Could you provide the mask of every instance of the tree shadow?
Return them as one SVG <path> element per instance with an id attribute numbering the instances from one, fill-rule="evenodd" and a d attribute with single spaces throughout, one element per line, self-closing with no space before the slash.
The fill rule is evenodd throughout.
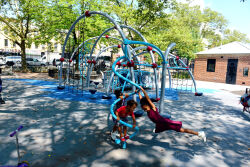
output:
<path id="1" fill-rule="evenodd" d="M 175 101 L 166 100 L 164 111 L 171 113 L 172 119 L 184 122 L 182 127 L 197 130 L 204 130 L 207 135 L 207 143 L 204 143 L 196 136 L 169 131 L 158 134 L 151 133 L 155 125 L 147 118 L 146 114 L 142 117 L 137 119 L 137 123 L 140 129 L 140 133 L 132 140 L 128 140 L 127 150 L 123 150 L 111 140 L 109 134 L 110 130 L 107 125 L 107 116 L 109 112 L 109 105 L 101 105 L 76 101 L 59 100 L 44 96 L 47 92 L 40 91 L 40 87 L 32 85 L 26 85 L 20 81 L 7 81 L 9 93 L 6 103 L 0 111 L 1 116 L 0 125 L 0 139 L 1 143 L 0 148 L 1 152 L 0 161 L 0 165 L 12 165 L 17 162 L 16 153 L 15 140 L 8 137 L 8 134 L 21 124 L 25 127 L 19 134 L 20 147 L 23 160 L 28 160 L 32 166 L 79 166 L 83 165 L 88 166 L 144 166 L 201 166 L 206 164 L 206 166 L 215 166 L 219 164 L 230 166 L 243 166 L 249 163 L 248 158 L 250 154 L 248 148 L 249 144 L 249 118 L 236 107 L 226 105 L 219 99 L 206 95 L 198 97 L 185 93 L 179 95 L 179 100 Z M 197 157 L 203 159 L 203 164 L 199 164 Z"/>

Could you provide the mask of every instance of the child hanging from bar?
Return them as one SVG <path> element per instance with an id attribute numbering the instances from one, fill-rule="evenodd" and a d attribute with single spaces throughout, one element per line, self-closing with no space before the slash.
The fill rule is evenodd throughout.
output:
<path id="1" fill-rule="evenodd" d="M 138 90 L 138 93 L 140 100 L 141 107 L 147 114 L 150 120 L 156 125 L 154 131 L 155 133 L 159 133 L 168 130 L 175 130 L 176 132 L 187 133 L 191 134 L 196 135 L 202 139 L 203 139 L 204 142 L 206 142 L 206 136 L 203 130 L 198 132 L 188 129 L 186 129 L 182 128 L 182 122 L 180 121 L 174 121 L 167 118 L 162 117 L 159 113 L 157 108 L 151 100 L 145 90 L 141 87 L 142 92 L 143 92 L 145 97 L 142 97 L 142 96 Z"/>

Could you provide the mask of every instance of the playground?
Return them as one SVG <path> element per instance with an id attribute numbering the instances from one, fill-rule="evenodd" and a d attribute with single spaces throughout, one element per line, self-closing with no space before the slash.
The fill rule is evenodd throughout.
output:
<path id="1" fill-rule="evenodd" d="M 169 43 L 165 51 L 148 42 L 139 31 L 129 26 L 120 25 L 107 13 L 87 10 L 73 22 L 65 38 L 59 65 L 56 69 L 58 73 L 52 79 L 43 74 L 33 75 L 17 73 L 11 76 L 1 76 L 1 97 L 5 103 L 1 107 L 1 129 L 0 134 L 1 148 L 0 166 L 20 163 L 18 167 L 37 166 L 155 166 L 250 166 L 249 155 L 249 113 L 243 111 L 239 100 L 247 87 L 243 86 L 195 81 L 192 70 L 178 54 L 172 51 L 176 43 Z M 85 24 L 85 19 L 90 19 L 96 15 L 101 16 L 112 24 L 111 28 L 106 29 L 98 36 L 86 39 L 83 32 L 83 38 L 72 46 L 73 32 L 80 32 L 80 23 Z M 117 107 L 119 102 L 125 98 L 125 92 L 127 100 L 133 101 L 131 107 L 128 101 L 124 113 L 132 116 L 134 111 L 133 123 L 124 116 L 119 117 Z M 169 130 L 175 130 L 165 121 L 180 120 L 179 130 L 157 133 L 157 125 L 168 126 Z M 129 136 L 116 134 L 112 132 L 115 120 L 122 126 L 129 128 L 128 132 Z M 100 59 L 102 54 L 111 49 L 116 50 L 121 55 L 110 58 L 108 67 L 105 61 Z M 136 109 L 132 109 L 139 101 L 138 92 L 143 91 L 147 103 L 141 106 L 147 113 L 142 110 L 139 104 Z M 249 95 L 247 91 L 243 99 L 246 111 L 249 107 Z M 126 30 L 138 37 L 138 41 L 128 39 L 125 34 Z M 117 97 L 113 94 L 117 90 L 124 94 Z M 150 112 L 158 116 L 156 120 L 150 117 Z M 177 132 L 191 133 L 192 135 Z M 15 146 L 15 137 L 18 144 Z M 192 134 L 189 129 L 193 129 Z"/>
<path id="2" fill-rule="evenodd" d="M 78 100 L 59 99 L 54 97 L 50 97 L 51 92 L 45 90 L 49 88 L 57 92 L 57 88 L 56 80 L 46 79 L 46 75 L 31 75 L 31 78 L 27 78 L 27 74 L 23 75 L 19 74 L 15 76 L 2 76 L 4 83 L 6 104 L 1 105 L 0 139 L 1 143 L 0 148 L 1 152 L 0 161 L 0 166 L 17 163 L 17 155 L 15 143 L 15 139 L 9 137 L 9 133 L 16 129 L 21 124 L 24 128 L 19 132 L 20 154 L 21 158 L 30 162 L 30 166 L 139 166 L 249 166 L 249 145 L 249 113 L 242 113 L 242 106 L 239 102 L 240 94 L 244 93 L 245 87 L 241 86 L 223 84 L 207 82 L 197 82 L 198 88 L 205 90 L 208 88 L 215 90 L 204 94 L 203 96 L 196 96 L 192 93 L 178 93 L 178 100 L 167 100 L 163 109 L 171 113 L 171 117 L 177 120 L 183 121 L 184 126 L 197 130 L 204 130 L 207 135 L 207 142 L 205 143 L 196 136 L 169 131 L 158 134 L 152 132 L 154 127 L 153 123 L 145 115 L 137 119 L 137 123 L 140 128 L 139 134 L 132 140 L 128 141 L 127 149 L 122 149 L 110 139 L 110 132 L 107 125 L 107 117 L 111 105 L 103 104 L 89 103 Z"/>

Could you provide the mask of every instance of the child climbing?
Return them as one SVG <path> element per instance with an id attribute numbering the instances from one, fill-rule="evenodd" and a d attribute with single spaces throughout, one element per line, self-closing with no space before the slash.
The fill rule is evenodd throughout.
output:
<path id="1" fill-rule="evenodd" d="M 121 98 L 119 99 L 121 99 L 116 105 L 114 111 L 115 111 L 121 107 L 125 105 L 125 99 L 129 97 L 129 95 L 127 94 L 125 94 L 125 98 L 123 98 L 123 94 L 121 90 L 120 89 L 116 89 L 114 93 L 117 99 Z M 115 140 L 117 135 L 118 135 L 117 131 L 118 127 L 116 124 L 116 121 L 113 117 L 113 120 L 115 123 L 112 130 L 111 134 L 111 138 L 114 140 Z"/>
<path id="2" fill-rule="evenodd" d="M 123 106 L 118 109 L 117 110 L 115 113 L 117 117 L 117 119 L 116 123 L 118 127 L 118 130 L 120 134 L 120 138 L 123 143 L 126 140 L 124 139 L 129 139 L 129 136 L 127 134 L 127 127 L 122 125 L 122 124 L 119 123 L 120 119 L 121 120 L 124 122 L 128 122 L 127 117 L 129 114 L 132 117 L 133 121 L 133 128 L 137 127 L 136 126 L 136 123 L 135 116 L 133 112 L 136 107 L 137 107 L 137 103 L 133 100 L 130 100 L 128 101 L 126 106 Z"/>
<path id="3" fill-rule="evenodd" d="M 182 128 L 182 122 L 180 121 L 174 121 L 167 118 L 162 117 L 159 113 L 158 110 L 154 104 L 149 97 L 145 90 L 141 87 L 142 92 L 143 92 L 145 97 L 142 97 L 142 96 L 138 90 L 138 94 L 140 99 L 141 108 L 145 111 L 146 111 L 148 116 L 151 121 L 155 123 L 156 126 L 155 127 L 154 132 L 157 133 L 164 132 L 162 131 L 169 130 L 174 130 L 178 132 L 187 133 L 199 136 L 205 143 L 206 141 L 206 136 L 203 130 L 198 132 L 188 129 L 186 129 Z"/>

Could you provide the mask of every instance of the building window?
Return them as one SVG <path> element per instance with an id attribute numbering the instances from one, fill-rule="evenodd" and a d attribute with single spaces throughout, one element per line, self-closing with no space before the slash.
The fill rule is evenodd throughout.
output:
<path id="1" fill-rule="evenodd" d="M 16 47 L 16 43 L 13 43 L 13 47 Z"/>
<path id="2" fill-rule="evenodd" d="M 248 73 L 249 69 L 248 67 L 244 67 L 243 70 L 243 77 L 248 77 Z"/>
<path id="3" fill-rule="evenodd" d="M 207 72 L 215 72 L 215 69 L 216 59 L 207 59 Z"/>
<path id="4" fill-rule="evenodd" d="M 39 45 L 37 44 L 35 44 L 35 49 L 38 49 Z"/>
<path id="5" fill-rule="evenodd" d="M 45 45 L 43 43 L 42 47 L 43 51 L 45 49 Z"/>
<path id="6" fill-rule="evenodd" d="M 5 39 L 4 41 L 6 48 L 8 45 L 8 39 Z"/>

